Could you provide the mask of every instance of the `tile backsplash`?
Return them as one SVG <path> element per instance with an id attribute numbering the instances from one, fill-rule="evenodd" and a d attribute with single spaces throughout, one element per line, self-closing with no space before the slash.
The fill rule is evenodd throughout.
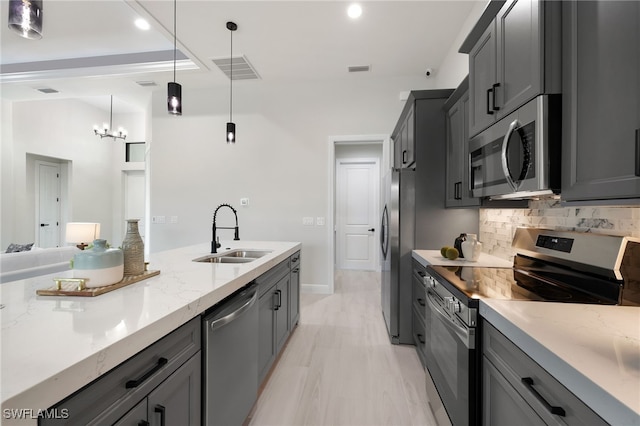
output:
<path id="1" fill-rule="evenodd" d="M 529 201 L 529 209 L 480 209 L 479 220 L 480 220 L 479 239 L 483 244 L 483 251 L 501 258 L 512 261 L 514 254 L 511 247 L 511 242 L 517 227 L 530 227 L 582 232 L 589 232 L 629 236 L 640 238 L 640 206 L 624 207 L 564 207 L 558 200 L 546 200 L 544 201 Z"/>

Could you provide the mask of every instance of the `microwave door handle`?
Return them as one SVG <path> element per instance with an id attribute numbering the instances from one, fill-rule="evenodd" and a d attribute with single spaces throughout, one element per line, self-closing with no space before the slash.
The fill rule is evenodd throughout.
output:
<path id="1" fill-rule="evenodd" d="M 511 174 L 508 166 L 507 157 L 507 153 L 508 143 L 511 136 L 519 124 L 517 119 L 511 123 L 507 132 L 504 137 L 502 146 L 501 155 L 502 170 L 507 181 L 514 191 L 517 191 L 519 185 L 515 183 L 511 177 Z"/>

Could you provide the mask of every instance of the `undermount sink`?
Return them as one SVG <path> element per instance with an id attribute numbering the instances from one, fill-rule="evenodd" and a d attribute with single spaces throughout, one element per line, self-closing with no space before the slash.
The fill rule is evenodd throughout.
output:
<path id="1" fill-rule="evenodd" d="M 244 250 L 240 249 L 222 253 L 210 254 L 193 260 L 194 262 L 209 263 L 249 263 L 272 252 L 269 250 Z"/>

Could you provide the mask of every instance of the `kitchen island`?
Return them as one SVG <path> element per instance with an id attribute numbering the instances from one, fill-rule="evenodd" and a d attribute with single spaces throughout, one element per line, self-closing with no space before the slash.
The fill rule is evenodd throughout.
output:
<path id="1" fill-rule="evenodd" d="M 1 391 L 3 424 L 12 424 L 16 415 L 9 410 L 22 410 L 24 419 L 16 424 L 36 424 L 37 411 L 46 409 L 96 379 L 238 290 L 300 250 L 300 243 L 290 242 L 223 241 L 220 252 L 232 249 L 249 249 L 270 250 L 269 254 L 248 263 L 201 263 L 192 261 L 209 253 L 211 247 L 208 243 L 156 253 L 150 256 L 149 270 L 161 270 L 160 275 L 96 297 L 78 297 L 36 296 L 36 290 L 53 286 L 53 277 L 71 277 L 71 271 L 3 284 L 0 288 L 0 303 L 5 306 L 0 311 L 2 321 L 1 352 Z"/>

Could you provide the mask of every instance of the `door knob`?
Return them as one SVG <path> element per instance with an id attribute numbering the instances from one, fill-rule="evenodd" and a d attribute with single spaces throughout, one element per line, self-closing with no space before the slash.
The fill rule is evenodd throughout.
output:
<path id="1" fill-rule="evenodd" d="M 41 223 L 40 226 L 43 227 L 49 226 L 49 224 L 48 223 L 44 224 L 46 223 Z"/>
<path id="2" fill-rule="evenodd" d="M 374 232 L 375 230 L 375 228 L 371 228 L 367 230 L 370 232 Z"/>

